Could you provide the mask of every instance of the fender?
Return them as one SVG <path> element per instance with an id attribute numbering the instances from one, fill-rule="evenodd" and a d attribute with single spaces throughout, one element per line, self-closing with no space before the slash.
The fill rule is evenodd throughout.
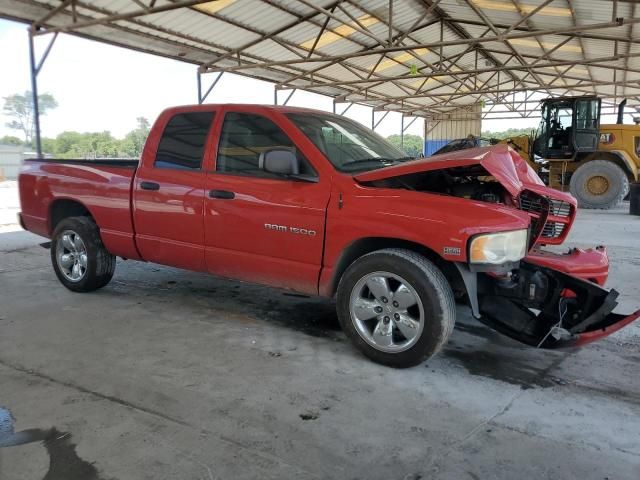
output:
<path id="1" fill-rule="evenodd" d="M 629 156 L 626 151 L 620 150 L 612 150 L 611 153 L 619 157 L 624 163 L 628 167 L 628 172 L 632 175 L 634 180 L 637 181 L 639 173 L 638 171 L 638 167 L 634 161 Z"/>
<path id="2" fill-rule="evenodd" d="M 606 159 L 606 157 L 615 157 L 613 161 L 617 160 L 631 178 L 636 181 L 638 180 L 639 176 L 638 166 L 636 164 L 626 151 L 622 150 L 608 150 L 604 151 L 598 151 L 588 157 L 588 160 L 602 159 Z"/>
<path id="3" fill-rule="evenodd" d="M 85 215 L 88 213 L 91 217 L 95 219 L 94 215 L 90 208 L 86 204 L 75 198 L 64 196 L 57 196 L 53 195 L 50 201 L 46 219 L 47 229 L 49 236 L 53 235 L 54 225 L 59 222 L 54 222 L 54 211 L 59 204 L 65 203 L 74 204 L 73 210 L 74 210 L 72 215 L 64 215 L 60 220 L 68 216 Z"/>

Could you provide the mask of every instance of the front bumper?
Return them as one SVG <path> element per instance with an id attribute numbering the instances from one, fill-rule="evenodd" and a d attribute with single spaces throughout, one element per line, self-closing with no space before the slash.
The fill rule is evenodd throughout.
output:
<path id="1" fill-rule="evenodd" d="M 475 316 L 482 322 L 496 330 L 518 341 L 537 348 L 564 348 L 581 346 L 612 334 L 640 317 L 640 310 L 628 315 L 612 313 L 617 304 L 618 291 L 602 289 L 608 273 L 608 259 L 604 247 L 595 249 L 583 250 L 572 250 L 566 254 L 557 254 L 540 251 L 533 252 L 521 262 L 519 267 L 506 275 L 483 273 L 462 272 Z"/>
<path id="2" fill-rule="evenodd" d="M 608 277 L 609 267 L 609 259 L 605 246 L 598 246 L 594 248 L 584 249 L 573 248 L 564 254 L 559 254 L 535 248 L 529 253 L 525 259 L 528 262 L 541 266 L 557 270 L 582 279 L 596 283 L 603 287 Z"/>

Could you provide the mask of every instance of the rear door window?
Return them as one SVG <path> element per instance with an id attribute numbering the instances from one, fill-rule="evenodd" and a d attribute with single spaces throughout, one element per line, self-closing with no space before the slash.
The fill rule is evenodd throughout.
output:
<path id="1" fill-rule="evenodd" d="M 174 115 L 169 121 L 166 126 L 159 144 L 154 164 L 155 168 L 165 168 L 189 170 L 201 170 L 205 146 L 208 135 L 214 116 L 214 112 L 186 112 Z"/>

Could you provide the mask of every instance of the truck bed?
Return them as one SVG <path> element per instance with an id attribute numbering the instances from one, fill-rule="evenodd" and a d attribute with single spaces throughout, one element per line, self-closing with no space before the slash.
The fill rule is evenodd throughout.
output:
<path id="1" fill-rule="evenodd" d="M 139 258 L 135 245 L 131 203 L 131 192 L 133 180 L 138 164 L 138 160 L 120 159 L 75 160 L 71 159 L 28 159 L 25 163 L 19 180 L 22 210 L 21 221 L 26 229 L 48 238 L 51 236 L 56 217 L 56 212 L 68 212 L 69 210 L 84 208 L 89 211 L 100 227 L 101 236 L 105 245 L 113 254 L 127 258 Z"/>

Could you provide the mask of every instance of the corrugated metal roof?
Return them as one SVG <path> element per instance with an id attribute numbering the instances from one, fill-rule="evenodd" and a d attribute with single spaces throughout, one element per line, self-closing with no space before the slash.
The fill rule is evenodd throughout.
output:
<path id="1" fill-rule="evenodd" d="M 35 35 L 62 31 L 199 65 L 200 72 L 229 71 L 274 82 L 281 88 L 302 88 L 336 97 L 336 101 L 351 101 L 423 116 L 436 116 L 463 106 L 481 102 L 506 105 L 506 111 L 530 115 L 531 107 L 521 100 L 528 92 L 569 95 L 596 94 L 613 103 L 626 96 L 629 106 L 640 108 L 640 25 L 640 9 L 637 1 L 565 0 L 420 0 L 219 0 L 209 1 L 163 0 L 0 0 L 0 16 L 32 22 Z"/>

